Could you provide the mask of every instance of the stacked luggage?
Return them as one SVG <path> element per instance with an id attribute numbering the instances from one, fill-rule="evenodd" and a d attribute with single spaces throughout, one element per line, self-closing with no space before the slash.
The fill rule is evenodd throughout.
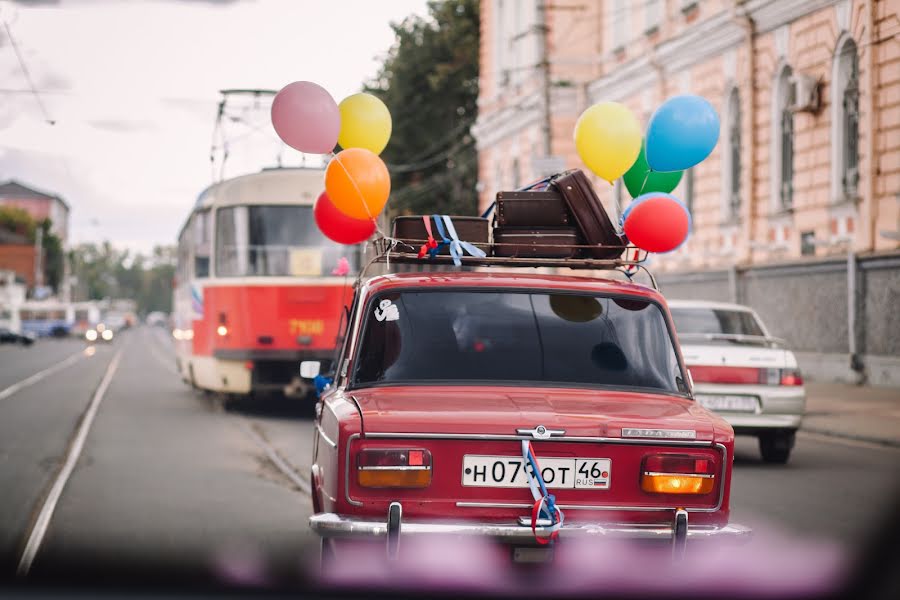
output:
<path id="1" fill-rule="evenodd" d="M 464 254 L 475 256 L 489 255 L 512 258 L 583 258 L 612 260 L 621 256 L 627 245 L 625 237 L 617 231 L 584 173 L 579 170 L 572 170 L 544 179 L 517 191 L 502 191 L 497 194 L 493 219 L 489 218 L 490 210 L 482 217 L 446 216 L 442 215 L 397 217 L 393 225 L 393 237 L 418 247 L 418 254 L 422 258 L 451 254 L 456 258 Z"/>
<path id="2" fill-rule="evenodd" d="M 495 256 L 541 258 L 577 258 L 614 259 L 621 255 L 627 243 L 612 223 L 587 177 L 579 170 L 572 170 L 551 177 L 514 192 L 499 192 L 496 201 L 496 215 L 493 234 Z"/>

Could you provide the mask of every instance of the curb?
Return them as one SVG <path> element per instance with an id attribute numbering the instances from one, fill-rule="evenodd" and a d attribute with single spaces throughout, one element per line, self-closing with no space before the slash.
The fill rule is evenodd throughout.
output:
<path id="1" fill-rule="evenodd" d="M 829 429 L 801 426 L 799 431 L 809 433 L 832 437 L 881 445 L 892 448 L 900 449 L 900 440 L 894 439 L 875 437 L 849 433 Z"/>

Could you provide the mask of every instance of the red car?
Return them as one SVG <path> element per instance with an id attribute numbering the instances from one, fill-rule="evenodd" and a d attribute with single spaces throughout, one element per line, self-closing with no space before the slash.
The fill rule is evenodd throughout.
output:
<path id="1" fill-rule="evenodd" d="M 337 373 L 318 404 L 312 472 L 314 514 L 309 525 L 323 538 L 323 556 L 337 556 L 341 538 L 382 538 L 390 550 L 405 536 L 428 533 L 484 536 L 517 548 L 541 546 L 559 538 L 591 534 L 671 541 L 679 552 L 693 538 L 744 538 L 748 528 L 729 523 L 729 494 L 733 457 L 733 427 L 695 402 L 664 297 L 656 291 L 638 284 L 584 277 L 505 273 L 455 272 L 394 274 L 372 278 L 358 288 Z M 313 374 L 316 364 L 304 363 L 303 372 Z"/>

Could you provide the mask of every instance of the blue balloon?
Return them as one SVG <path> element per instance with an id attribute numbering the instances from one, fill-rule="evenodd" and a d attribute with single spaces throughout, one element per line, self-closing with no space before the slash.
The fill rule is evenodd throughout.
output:
<path id="1" fill-rule="evenodd" d="M 670 98 L 654 111 L 648 124 L 645 153 L 649 167 L 654 171 L 664 172 L 685 170 L 694 166 L 706 158 L 715 147 L 718 139 L 720 126 L 719 118 L 713 106 L 704 98 L 694 95 L 682 95 Z"/>

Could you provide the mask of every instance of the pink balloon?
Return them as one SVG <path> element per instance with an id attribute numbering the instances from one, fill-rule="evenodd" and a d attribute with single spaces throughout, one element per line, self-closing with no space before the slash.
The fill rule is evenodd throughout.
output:
<path id="1" fill-rule="evenodd" d="M 276 132 L 285 143 L 301 152 L 322 154 L 331 152 L 335 147 L 340 129 L 340 113 L 337 105 L 329 93 L 319 85 L 306 81 L 297 81 L 287 85 L 278 92 L 273 101 L 271 109 L 271 119 Z"/>

